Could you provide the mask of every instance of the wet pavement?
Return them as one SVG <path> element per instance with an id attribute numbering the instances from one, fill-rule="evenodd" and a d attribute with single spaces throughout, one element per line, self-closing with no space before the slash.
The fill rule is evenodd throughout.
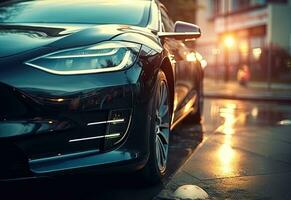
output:
<path id="1" fill-rule="evenodd" d="M 173 178 L 163 191 L 160 193 L 159 197 L 168 197 L 178 186 L 186 184 L 195 184 L 206 190 L 213 199 L 291 199 L 291 105 L 274 103 L 251 102 L 245 101 L 221 100 L 214 99 L 205 101 L 204 114 L 204 139 L 202 143 L 189 160 Z"/>
<path id="2" fill-rule="evenodd" d="M 291 84 L 286 84 L 272 83 L 268 88 L 268 84 L 264 82 L 257 82 L 251 81 L 245 86 L 240 85 L 237 81 L 229 81 L 226 83 L 221 80 L 216 80 L 209 78 L 204 78 L 204 87 L 205 89 L 204 96 L 208 98 L 215 98 L 230 99 L 260 101 L 275 101 L 287 103 L 291 103 Z"/>
<path id="3" fill-rule="evenodd" d="M 205 99 L 204 113 L 202 126 L 183 123 L 177 127 L 171 137 L 169 168 L 169 172 L 163 184 L 151 187 L 145 187 L 135 176 L 127 174 L 97 175 L 91 174 L 66 177 L 55 179 L 48 179 L 5 184 L 0 186 L 0 199 L 17 199 L 21 197 L 27 199 L 139 199 L 153 199 L 158 193 L 160 197 L 168 197 L 178 186 L 186 184 L 196 184 L 206 190 L 212 199 L 291 199 L 291 123 L 291 105 L 266 102 L 257 102 L 211 99 Z"/>

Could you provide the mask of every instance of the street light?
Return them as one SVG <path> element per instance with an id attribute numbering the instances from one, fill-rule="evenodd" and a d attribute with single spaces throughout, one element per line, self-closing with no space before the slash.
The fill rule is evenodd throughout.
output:
<path id="1" fill-rule="evenodd" d="M 232 35 L 228 35 L 224 37 L 224 44 L 226 48 L 230 49 L 234 47 L 235 41 L 233 36 Z"/>
<path id="2" fill-rule="evenodd" d="M 225 51 L 224 50 L 225 54 L 224 52 L 225 58 L 224 56 L 225 64 L 225 71 L 224 76 L 225 74 L 224 79 L 226 83 L 229 79 L 229 72 L 230 68 L 229 57 L 229 51 L 233 48 L 235 44 L 235 40 L 233 36 L 231 35 L 225 35 L 223 39 L 223 43 Z"/>

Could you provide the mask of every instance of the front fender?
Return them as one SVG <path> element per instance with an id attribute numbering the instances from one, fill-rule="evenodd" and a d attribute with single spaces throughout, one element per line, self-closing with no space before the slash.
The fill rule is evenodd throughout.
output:
<path id="1" fill-rule="evenodd" d="M 142 33 L 132 32 L 127 32 L 129 33 L 124 33 L 117 36 L 112 39 L 112 40 L 121 41 L 126 41 L 130 42 L 137 43 L 141 44 L 150 48 L 158 53 L 162 53 L 163 49 L 163 48 L 159 41 L 158 42 L 158 38 L 151 34 L 147 33 L 141 34 Z"/>

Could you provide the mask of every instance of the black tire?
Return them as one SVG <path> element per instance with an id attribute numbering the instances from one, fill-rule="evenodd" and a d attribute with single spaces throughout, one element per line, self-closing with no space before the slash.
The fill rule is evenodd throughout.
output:
<path id="1" fill-rule="evenodd" d="M 155 97 L 152 103 L 151 126 L 149 137 L 149 159 L 145 167 L 141 171 L 141 177 L 144 182 L 148 185 L 156 184 L 161 182 L 164 175 L 165 175 L 167 168 L 168 152 L 169 144 L 170 128 L 171 118 L 169 100 L 170 95 L 166 77 L 165 73 L 163 71 L 159 71 L 157 76 L 157 80 L 155 88 Z"/>

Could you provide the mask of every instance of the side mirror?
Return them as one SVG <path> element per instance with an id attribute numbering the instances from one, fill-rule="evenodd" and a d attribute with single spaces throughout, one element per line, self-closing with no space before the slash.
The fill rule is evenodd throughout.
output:
<path id="1" fill-rule="evenodd" d="M 159 32 L 158 35 L 163 38 L 165 37 L 172 38 L 179 40 L 187 40 L 196 39 L 200 37 L 201 36 L 201 32 L 200 27 L 194 24 L 189 23 L 181 21 L 177 21 L 174 26 L 174 31 L 176 32 Z"/>
<path id="2" fill-rule="evenodd" d="M 181 21 L 177 21 L 174 26 L 175 32 L 179 33 L 183 32 L 181 33 L 199 33 L 201 36 L 201 32 L 200 27 L 194 24 L 189 23 Z"/>

